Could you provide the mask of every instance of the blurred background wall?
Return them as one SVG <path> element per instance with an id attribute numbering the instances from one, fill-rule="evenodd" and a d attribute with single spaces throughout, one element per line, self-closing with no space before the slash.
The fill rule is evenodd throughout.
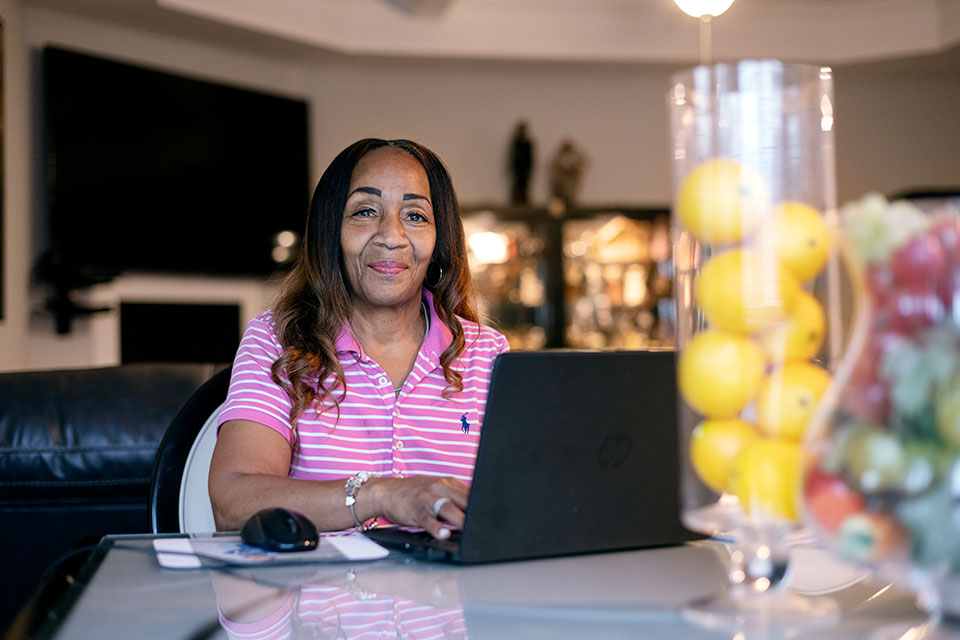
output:
<path id="1" fill-rule="evenodd" d="M 51 44 L 169 71 L 306 99 L 310 104 L 311 172 L 314 180 L 338 150 L 361 136 L 410 137 L 428 145 L 447 162 L 465 207 L 506 204 L 509 192 L 507 150 L 515 122 L 527 119 L 539 155 L 532 182 L 532 203 L 547 204 L 546 163 L 564 137 L 574 139 L 590 159 L 580 198 L 585 205 L 626 204 L 639 207 L 669 207 L 671 185 L 665 95 L 673 65 L 620 62 L 557 62 L 470 60 L 353 56 L 305 48 L 214 44 L 194 35 L 186 36 L 88 18 L 19 0 L 0 0 L 0 17 L 4 24 L 4 278 L 5 314 L 0 323 L 0 370 L 84 366 L 115 363 L 117 321 L 108 314 L 78 319 L 69 335 L 55 334 L 42 287 L 30 273 L 48 238 L 43 209 L 42 160 L 38 146 L 41 135 L 37 50 Z M 838 188 L 841 203 L 871 189 L 887 193 L 918 186 L 960 185 L 960 128 L 956 121 L 956 105 L 960 104 L 960 65 L 926 69 L 900 63 L 840 66 L 835 69 Z M 152 299 L 184 295 L 190 299 L 208 299 L 229 290 L 247 317 L 268 306 L 275 290 L 270 282 L 243 280 L 223 282 L 199 276 L 184 279 L 157 277 L 115 283 L 96 294 L 108 302 L 150 290 Z"/>

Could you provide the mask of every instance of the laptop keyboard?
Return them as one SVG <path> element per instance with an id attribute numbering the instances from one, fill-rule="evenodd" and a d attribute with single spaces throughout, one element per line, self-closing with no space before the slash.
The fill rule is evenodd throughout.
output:
<path id="1" fill-rule="evenodd" d="M 461 530 L 451 530 L 451 536 L 445 540 L 439 539 L 434 537 L 426 531 L 421 531 L 405 532 L 410 536 L 419 544 L 426 546 L 432 546 L 440 548 L 445 548 L 451 545 L 458 545 L 461 537 Z"/>
<path id="2" fill-rule="evenodd" d="M 447 552 L 457 552 L 461 536 L 461 530 L 451 530 L 451 537 L 445 540 L 437 539 L 425 531 L 419 530 L 410 530 L 398 527 L 380 527 L 365 532 L 368 537 L 385 546 L 408 551 L 413 551 L 417 548 L 424 549 L 435 549 Z"/>

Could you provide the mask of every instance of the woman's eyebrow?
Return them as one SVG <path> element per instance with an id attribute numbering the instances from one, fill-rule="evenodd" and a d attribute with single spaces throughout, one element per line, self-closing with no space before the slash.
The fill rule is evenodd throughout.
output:
<path id="1" fill-rule="evenodd" d="M 371 187 L 366 186 L 358 187 L 351 192 L 348 197 L 354 194 L 359 192 L 374 195 L 379 197 L 383 196 L 381 190 Z"/>
<path id="2" fill-rule="evenodd" d="M 356 193 L 367 193 L 378 197 L 382 197 L 382 191 L 376 188 L 367 186 L 362 186 L 354 189 L 348 196 L 349 197 Z M 402 198 L 404 201 L 411 200 L 426 200 L 429 204 L 429 198 L 426 196 L 414 193 L 405 193 Z"/>

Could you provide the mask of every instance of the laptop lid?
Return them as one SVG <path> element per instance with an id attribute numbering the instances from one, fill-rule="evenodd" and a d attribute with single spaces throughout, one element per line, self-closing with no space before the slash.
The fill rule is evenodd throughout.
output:
<path id="1" fill-rule="evenodd" d="M 465 522 L 456 551 L 449 544 L 440 552 L 405 547 L 422 557 L 469 563 L 498 561 L 681 543 L 692 538 L 680 523 L 675 353 L 671 351 L 591 351 L 549 350 L 504 353 L 495 360 Z M 377 540 L 397 547 L 396 541 L 383 538 L 401 532 L 368 532 Z"/>

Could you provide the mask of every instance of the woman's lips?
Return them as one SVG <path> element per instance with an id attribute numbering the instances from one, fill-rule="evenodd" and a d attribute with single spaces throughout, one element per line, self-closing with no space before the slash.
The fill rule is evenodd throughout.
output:
<path id="1" fill-rule="evenodd" d="M 387 275 L 395 275 L 408 268 L 407 265 L 401 262 L 385 261 L 377 261 L 369 264 L 369 267 L 380 274 Z"/>

